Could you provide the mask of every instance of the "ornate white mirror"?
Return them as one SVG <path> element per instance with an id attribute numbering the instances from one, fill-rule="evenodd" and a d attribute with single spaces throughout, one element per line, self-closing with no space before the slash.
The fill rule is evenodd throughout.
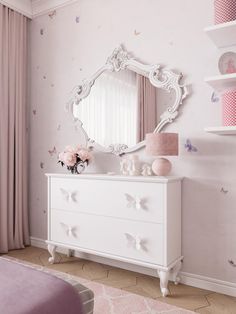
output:
<path id="1" fill-rule="evenodd" d="M 145 145 L 144 139 L 146 133 L 155 132 L 160 132 L 165 125 L 172 122 L 178 116 L 178 109 L 184 99 L 187 95 L 187 90 L 185 86 L 180 84 L 182 74 L 177 74 L 156 64 L 150 65 L 143 64 L 134 58 L 120 45 L 107 60 L 106 64 L 102 67 L 90 78 L 82 81 L 82 84 L 75 87 L 73 98 L 70 102 L 70 111 L 73 115 L 74 120 L 82 129 L 88 141 L 88 146 L 93 146 L 101 151 L 113 153 L 119 155 L 137 150 Z M 160 114 L 159 102 L 160 96 L 164 93 L 170 93 L 165 110 Z"/>

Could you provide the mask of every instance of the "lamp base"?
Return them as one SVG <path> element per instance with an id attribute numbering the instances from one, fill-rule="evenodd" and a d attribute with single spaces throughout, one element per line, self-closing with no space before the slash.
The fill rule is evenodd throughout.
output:
<path id="1" fill-rule="evenodd" d="M 158 176 L 166 176 L 170 173 L 172 166 L 171 162 L 168 159 L 164 158 L 156 158 L 152 164 L 152 169 L 154 173 Z"/>

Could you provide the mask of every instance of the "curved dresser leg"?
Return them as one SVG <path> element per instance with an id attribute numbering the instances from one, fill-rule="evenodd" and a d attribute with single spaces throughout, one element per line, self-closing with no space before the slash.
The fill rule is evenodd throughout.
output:
<path id="1" fill-rule="evenodd" d="M 173 280 L 175 284 L 175 285 L 179 285 L 178 284 L 180 281 L 179 273 L 182 266 L 182 262 L 181 260 L 177 262 L 175 266 L 174 266 L 172 270 L 173 276 Z"/>
<path id="2" fill-rule="evenodd" d="M 160 287 L 162 294 L 163 297 L 166 297 L 169 293 L 168 287 L 169 275 L 169 271 L 158 270 L 158 274 L 160 279 Z"/>
<path id="3" fill-rule="evenodd" d="M 48 244 L 48 252 L 50 253 L 51 257 L 50 256 L 48 260 L 49 262 L 49 263 L 53 264 L 55 262 L 56 254 L 56 246 L 51 244 Z"/>

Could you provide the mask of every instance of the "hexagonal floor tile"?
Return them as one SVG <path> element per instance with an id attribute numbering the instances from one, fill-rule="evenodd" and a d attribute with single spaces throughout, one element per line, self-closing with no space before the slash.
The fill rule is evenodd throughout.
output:
<path id="1" fill-rule="evenodd" d="M 103 266 L 102 264 L 86 261 L 84 264 L 82 269 L 77 269 L 69 272 L 70 274 L 91 280 L 97 280 L 105 278 L 107 278 L 108 272 Z"/>
<path id="2" fill-rule="evenodd" d="M 170 295 L 164 298 L 162 297 L 156 299 L 162 302 L 167 303 L 171 305 L 174 305 L 178 307 L 190 310 L 192 310 L 192 311 L 201 307 L 204 307 L 209 305 L 209 304 L 205 296 L 203 295 L 182 295 L 176 294 L 178 295 Z"/>
<path id="3" fill-rule="evenodd" d="M 118 288 L 123 288 L 132 286 L 136 285 L 136 277 L 135 273 L 132 273 L 132 272 L 120 269 L 113 269 L 108 271 L 108 277 L 97 281 L 106 285 Z"/>
<path id="4" fill-rule="evenodd" d="M 158 278 L 145 276 L 140 276 L 142 277 L 137 277 L 137 283 L 135 286 L 127 287 L 129 288 L 124 288 L 124 290 L 141 295 L 147 297 L 154 298 L 154 299 L 162 296 L 160 289 L 160 282 Z"/>
<path id="5" fill-rule="evenodd" d="M 210 306 L 196 310 L 197 313 L 206 314 L 235 314 L 236 312 L 236 298 L 220 294 L 216 293 L 212 293 L 206 297 L 208 301 L 210 304 Z"/>

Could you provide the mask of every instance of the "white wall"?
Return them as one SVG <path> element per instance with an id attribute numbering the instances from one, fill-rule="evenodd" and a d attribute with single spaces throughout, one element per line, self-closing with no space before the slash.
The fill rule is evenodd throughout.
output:
<path id="1" fill-rule="evenodd" d="M 180 156 L 174 159 L 174 169 L 173 174 L 185 176 L 183 187 L 183 237 L 184 271 L 232 282 L 236 280 L 236 269 L 229 265 L 228 259 L 236 259 L 236 212 L 235 208 L 236 198 L 236 146 L 234 137 L 222 137 L 207 134 L 202 130 L 206 126 L 220 125 L 220 104 L 210 102 L 212 90 L 203 82 L 204 76 L 217 74 L 217 61 L 220 54 L 204 33 L 202 28 L 213 23 L 213 0 L 95 0 L 81 0 L 77 3 L 61 9 L 51 19 L 48 15 L 40 16 L 31 22 L 31 102 L 30 183 L 31 233 L 33 237 L 46 238 L 46 218 L 47 196 L 45 172 L 58 172 L 63 171 L 57 163 L 56 155 L 50 156 L 48 150 L 54 147 L 60 152 L 66 144 L 81 143 L 83 134 L 75 131 L 69 116 L 64 113 L 64 106 L 69 97 L 69 92 L 81 79 L 90 75 L 103 64 L 115 47 L 122 43 L 140 59 L 149 63 L 160 63 L 184 72 L 185 81 L 192 85 L 192 93 L 184 103 L 178 120 L 166 129 L 170 131 L 177 131 L 180 135 Z M 118 158 L 97 154 L 96 163 L 98 171 L 110 171 L 118 168 Z M 187 153 L 183 145 L 188 137 L 198 149 L 198 153 Z M 75 23 L 76 16 L 80 16 L 80 23 Z M 221 193 L 222 186 L 229 193 Z M 135 36 L 135 30 L 141 34 Z M 43 28 L 43 36 L 39 33 Z M 43 169 L 39 166 L 43 161 Z"/>

